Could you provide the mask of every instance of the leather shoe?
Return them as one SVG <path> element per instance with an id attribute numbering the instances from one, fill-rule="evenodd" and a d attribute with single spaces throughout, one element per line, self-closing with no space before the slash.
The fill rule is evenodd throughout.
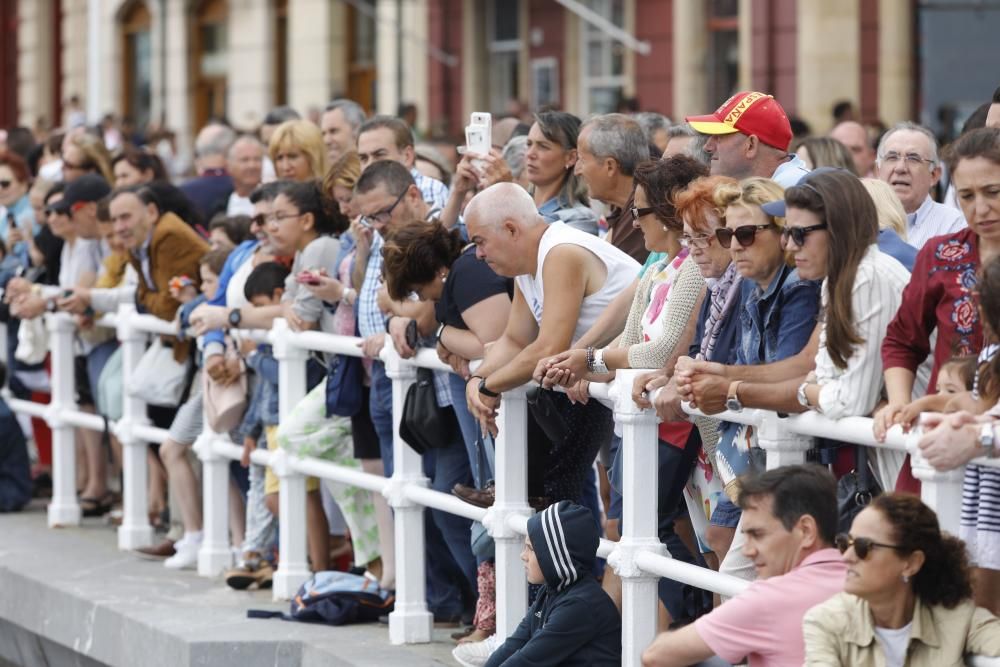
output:
<path id="1" fill-rule="evenodd" d="M 162 559 L 169 558 L 177 553 L 174 546 L 175 542 L 171 540 L 166 540 L 154 546 L 140 548 L 135 550 L 136 553 L 144 557 L 158 559 Z"/>
<path id="2" fill-rule="evenodd" d="M 495 501 L 495 487 L 491 484 L 483 489 L 479 489 L 461 484 L 457 484 L 453 487 L 452 494 L 465 502 L 481 508 L 488 508 L 492 506 Z"/>

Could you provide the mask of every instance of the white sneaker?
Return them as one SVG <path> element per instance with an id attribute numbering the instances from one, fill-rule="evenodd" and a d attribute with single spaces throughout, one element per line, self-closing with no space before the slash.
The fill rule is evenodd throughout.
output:
<path id="1" fill-rule="evenodd" d="M 200 533 L 198 534 L 185 534 L 183 538 L 174 545 L 175 550 L 175 554 L 164 561 L 164 566 L 168 569 L 193 569 L 197 566 L 198 560 L 198 555 L 202 542 L 202 537 Z"/>
<path id="2" fill-rule="evenodd" d="M 471 642 L 460 644 L 453 649 L 452 654 L 454 659 L 464 667 L 481 667 L 486 664 L 490 656 L 502 643 L 495 640 L 496 634 L 481 642 Z"/>

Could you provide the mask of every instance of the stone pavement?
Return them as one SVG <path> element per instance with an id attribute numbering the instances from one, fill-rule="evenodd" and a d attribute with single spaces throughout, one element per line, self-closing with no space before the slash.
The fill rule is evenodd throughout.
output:
<path id="1" fill-rule="evenodd" d="M 117 550 L 115 530 L 97 520 L 87 520 L 77 529 L 47 529 L 43 505 L 37 504 L 22 514 L 0 514 L 0 667 L 94 667 L 104 664 L 127 667 L 180 667 L 210 665 L 214 667 L 393 665 L 452 665 L 450 630 L 436 630 L 434 642 L 426 645 L 394 646 L 389 643 L 387 625 L 371 624 L 336 627 L 246 618 L 247 609 L 287 609 L 287 603 L 272 603 L 269 591 L 247 593 L 229 590 L 219 579 L 205 579 L 190 571 L 168 571 L 158 562 Z"/>

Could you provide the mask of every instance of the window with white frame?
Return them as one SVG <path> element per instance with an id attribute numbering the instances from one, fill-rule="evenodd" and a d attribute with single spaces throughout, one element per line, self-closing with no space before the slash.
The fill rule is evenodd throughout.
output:
<path id="1" fill-rule="evenodd" d="M 622 96 L 626 82 L 625 75 L 625 46 L 598 28 L 579 18 L 581 26 L 581 110 L 584 115 L 614 112 Z M 592 10 L 618 27 L 624 27 L 625 4 L 627 0 L 585 0 L 585 4 Z"/>
<path id="2" fill-rule="evenodd" d="M 520 80 L 520 60 L 522 45 L 520 26 L 520 2 L 508 0 L 488 0 L 486 15 L 487 55 L 489 107 L 493 113 L 500 114 L 510 107 L 512 101 L 516 102 L 521 99 Z"/>

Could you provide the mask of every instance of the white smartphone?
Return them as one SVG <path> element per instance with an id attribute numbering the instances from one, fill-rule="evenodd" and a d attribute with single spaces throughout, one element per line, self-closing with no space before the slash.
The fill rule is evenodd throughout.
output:
<path id="1" fill-rule="evenodd" d="M 492 118 L 490 113 L 484 112 L 472 112 L 469 125 L 466 128 L 466 150 L 472 152 L 483 155 L 488 155 L 492 147 Z"/>

